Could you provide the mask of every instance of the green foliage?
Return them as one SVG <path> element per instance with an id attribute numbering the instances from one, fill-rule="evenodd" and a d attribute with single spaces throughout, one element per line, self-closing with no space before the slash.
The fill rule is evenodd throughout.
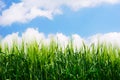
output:
<path id="1" fill-rule="evenodd" d="M 20 48 L 18 45 L 19 44 L 13 44 L 13 45 L 10 49 L 7 44 L 3 49 L 0 44 L 0 80 L 120 80 L 120 49 L 118 48 L 112 47 L 111 45 L 107 46 L 106 44 L 99 44 L 96 46 L 93 44 L 89 47 L 83 43 L 83 47 L 80 48 L 80 50 L 75 50 L 71 44 L 71 43 L 63 50 L 60 46 L 53 41 L 52 40 L 49 46 L 47 46 L 43 44 L 40 45 L 36 42 L 31 43 L 29 44 L 25 44 L 23 41 Z"/>

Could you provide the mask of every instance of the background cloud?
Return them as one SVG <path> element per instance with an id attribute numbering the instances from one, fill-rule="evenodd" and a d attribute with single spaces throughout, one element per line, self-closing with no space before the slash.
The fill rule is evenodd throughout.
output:
<path id="1" fill-rule="evenodd" d="M 67 47 L 68 43 L 69 45 L 72 39 L 73 48 L 74 47 L 75 49 L 79 49 L 83 44 L 83 41 L 86 45 L 90 46 L 89 45 L 93 44 L 91 43 L 98 44 L 98 42 L 100 43 L 104 43 L 104 41 L 107 45 L 111 44 L 111 45 L 120 47 L 120 33 L 115 32 L 111 33 L 103 34 L 98 34 L 88 37 L 90 38 L 85 39 L 81 37 L 77 34 L 73 34 L 72 36 L 67 36 L 61 33 L 54 34 L 50 34 L 47 36 L 43 35 L 45 34 L 40 32 L 36 29 L 32 28 L 28 28 L 25 32 L 22 33 L 22 37 L 21 35 L 20 37 L 18 32 L 7 35 L 5 38 L 2 38 L 1 43 L 3 46 L 4 48 L 4 44 L 8 44 L 9 46 L 10 47 L 11 47 L 14 41 L 20 46 L 22 44 L 22 40 L 24 40 L 25 44 L 28 43 L 30 43 L 36 40 L 36 41 L 39 45 L 42 44 L 49 45 L 51 41 L 52 38 L 59 46 L 60 47 L 64 48 L 63 49 Z"/>
<path id="2" fill-rule="evenodd" d="M 49 19 L 52 19 L 54 15 L 62 14 L 63 13 L 62 8 L 62 6 L 65 6 L 70 8 L 74 11 L 76 11 L 82 8 L 89 7 L 93 7 L 104 4 L 116 4 L 120 2 L 120 0 L 21 0 L 21 2 L 17 3 L 13 3 L 9 8 L 1 12 L 3 13 L 0 16 L 0 25 L 7 26 L 5 25 L 10 25 L 15 22 L 25 23 L 26 22 L 30 21 L 35 18 L 38 17 L 45 17 Z"/>
<path id="3" fill-rule="evenodd" d="M 24 40 L 25 45 L 26 43 L 30 43 L 34 41 L 35 41 L 39 44 L 42 44 L 49 45 L 52 39 L 56 42 L 59 46 L 60 47 L 66 48 L 69 43 L 71 39 L 70 37 L 65 35 L 61 33 L 54 34 L 50 34 L 47 36 L 46 36 L 42 33 L 40 32 L 36 29 L 32 28 L 28 28 L 25 32 L 22 33 L 22 37 L 21 35 L 20 37 L 18 32 L 7 35 L 6 37 L 1 40 L 1 44 L 3 45 L 3 48 L 5 44 L 8 44 L 10 48 L 13 44 L 14 42 L 14 41 L 20 46 L 22 44 L 22 40 Z M 74 47 L 79 48 L 81 43 L 82 43 L 82 39 L 79 35 L 75 34 L 76 35 L 72 35 L 72 39 L 73 41 Z"/>
<path id="4" fill-rule="evenodd" d="M 1 42 L 3 49 L 7 44 L 9 48 L 11 48 L 15 42 L 16 45 L 17 43 L 19 47 L 20 46 L 22 42 L 22 41 L 21 37 L 18 36 L 18 32 L 14 33 L 13 33 L 6 36 L 5 38 L 1 39 Z"/>
<path id="5" fill-rule="evenodd" d="M 120 33 L 114 32 L 110 33 L 104 34 L 97 34 L 89 38 L 90 39 L 90 43 L 92 43 L 97 44 L 98 42 L 101 43 L 112 44 L 114 46 L 119 46 L 120 48 Z"/>

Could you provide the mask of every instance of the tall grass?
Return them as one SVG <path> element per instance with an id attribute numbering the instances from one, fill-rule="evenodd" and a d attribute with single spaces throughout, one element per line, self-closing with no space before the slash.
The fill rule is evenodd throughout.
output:
<path id="1" fill-rule="evenodd" d="M 118 48 L 112 47 L 111 45 L 107 46 L 106 44 L 99 44 L 96 46 L 93 44 L 89 47 L 83 43 L 83 45 L 79 50 L 75 50 L 75 49 L 71 43 L 63 50 L 62 47 L 61 47 L 53 41 L 52 41 L 49 46 L 47 46 L 43 44 L 40 45 L 36 42 L 34 42 L 27 44 L 23 42 L 22 43 L 20 48 L 18 45 L 19 44 L 13 44 L 13 45 L 10 49 L 7 44 L 6 46 L 5 44 L 4 49 L 0 44 L 0 80 L 120 80 L 120 49 Z"/>

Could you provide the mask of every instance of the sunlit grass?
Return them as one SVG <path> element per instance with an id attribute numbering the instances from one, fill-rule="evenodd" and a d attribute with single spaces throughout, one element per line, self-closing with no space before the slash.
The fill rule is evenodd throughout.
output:
<path id="1" fill-rule="evenodd" d="M 43 44 L 39 44 L 36 42 L 34 42 L 27 44 L 23 41 L 20 47 L 19 45 L 15 43 L 14 42 L 13 47 L 9 48 L 7 44 L 5 44 L 4 49 L 0 44 L 0 80 L 7 80 L 5 79 L 12 80 L 120 80 L 120 49 L 118 48 L 112 47 L 111 45 L 107 46 L 106 44 L 99 44 L 96 46 L 93 44 L 90 46 L 89 47 L 83 43 L 83 46 L 78 50 L 77 50 L 73 47 L 72 42 L 68 44 L 68 45 L 63 51 L 62 47 L 59 47 L 59 45 L 53 41 L 52 40 L 49 46 Z"/>

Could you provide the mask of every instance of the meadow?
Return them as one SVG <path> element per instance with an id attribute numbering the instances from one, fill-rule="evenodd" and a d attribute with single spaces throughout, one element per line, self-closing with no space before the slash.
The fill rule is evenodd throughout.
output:
<path id="1" fill-rule="evenodd" d="M 97 47 L 94 43 L 89 46 L 83 43 L 83 46 L 79 49 L 75 49 L 72 44 L 72 42 L 69 43 L 65 49 L 62 49 L 58 44 L 53 41 L 51 41 L 50 45 L 46 45 L 42 44 L 40 45 L 35 41 L 32 42 L 28 44 L 24 43 L 24 40 L 19 47 L 15 42 L 14 42 L 13 46 L 9 48 L 7 44 L 4 44 L 4 48 L 0 43 L 0 80 L 120 80 L 120 48 L 118 47 L 113 47 L 112 45 L 108 45 L 104 43 L 100 44 L 98 42 Z"/>

